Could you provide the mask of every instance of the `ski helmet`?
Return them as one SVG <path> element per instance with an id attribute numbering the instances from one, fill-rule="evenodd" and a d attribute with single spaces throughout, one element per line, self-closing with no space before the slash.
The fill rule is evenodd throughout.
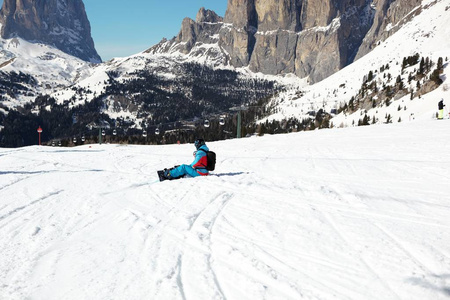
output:
<path id="1" fill-rule="evenodd" d="M 202 146 L 205 145 L 205 141 L 203 139 L 199 138 L 200 139 L 196 139 L 194 143 L 194 144 L 196 148 L 197 149 L 198 149 Z"/>

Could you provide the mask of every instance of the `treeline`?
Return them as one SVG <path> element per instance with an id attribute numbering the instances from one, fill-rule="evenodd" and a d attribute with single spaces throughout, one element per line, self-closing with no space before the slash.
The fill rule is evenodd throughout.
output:
<path id="1" fill-rule="evenodd" d="M 382 66 L 377 70 L 371 70 L 368 74 L 364 76 L 362 85 L 357 95 L 355 95 L 339 109 L 339 112 L 344 112 L 350 114 L 359 110 L 367 111 L 373 108 L 391 105 L 393 101 L 409 94 L 411 100 L 415 98 L 419 98 L 423 95 L 435 89 L 444 82 L 440 77 L 443 72 L 444 64 L 444 60 L 441 56 L 436 63 L 428 57 L 422 57 L 418 54 L 404 57 L 402 62 L 400 74 L 391 75 L 391 66 L 388 64 Z M 359 125 L 368 125 L 377 121 L 371 120 L 366 116 L 358 122 Z M 393 121 L 387 116 L 388 122 Z"/>
<path id="2" fill-rule="evenodd" d="M 194 63 L 185 63 L 180 65 L 173 72 L 177 75 L 173 78 L 160 75 L 159 73 L 148 70 L 142 70 L 126 75 L 132 78 L 123 82 L 117 79 L 118 74 L 111 73 L 109 77 L 109 84 L 103 96 L 115 98 L 113 110 L 125 109 L 138 112 L 140 118 L 146 118 L 151 125 L 162 123 L 197 118 L 203 118 L 209 115 L 226 112 L 230 107 L 257 101 L 258 99 L 266 97 L 276 92 L 278 88 L 273 81 L 258 79 L 241 78 L 237 72 L 230 70 L 216 70 L 207 66 Z"/>
<path id="3" fill-rule="evenodd" d="M 11 98 L 15 98 L 18 96 L 22 95 L 34 97 L 35 96 L 34 91 L 29 86 L 35 86 L 37 83 L 36 79 L 32 76 L 21 72 L 17 73 L 13 71 L 11 72 L 6 72 L 0 71 L 0 102 L 5 99 L 6 96 L 9 96 Z"/>
<path id="4" fill-rule="evenodd" d="M 36 145 L 38 141 L 37 129 L 40 125 L 43 130 L 42 138 L 43 144 L 58 146 L 72 146 L 99 142 L 99 136 L 104 129 L 105 135 L 100 137 L 104 143 L 141 144 L 141 145 L 156 144 L 191 143 L 197 138 L 201 137 L 208 141 L 214 141 L 235 138 L 237 137 L 237 112 L 224 115 L 218 115 L 208 119 L 201 119 L 195 121 L 166 123 L 155 126 L 149 125 L 144 131 L 129 127 L 126 121 L 110 119 L 107 115 L 100 113 L 103 103 L 98 99 L 89 103 L 89 107 L 83 106 L 75 107 L 69 110 L 63 105 L 57 105 L 52 98 L 47 96 L 36 99 L 42 104 L 54 103 L 52 111 L 41 109 L 37 115 L 30 112 L 24 114 L 13 110 L 6 116 L 0 113 L 0 117 L 5 127 L 0 133 L 0 147 L 19 147 L 29 145 Z M 260 123 L 255 121 L 267 114 L 264 105 L 267 99 L 261 99 L 247 110 L 241 112 L 241 136 L 276 134 L 303 131 L 325 128 L 329 128 L 331 116 L 323 110 L 319 110 L 315 115 L 301 120 L 294 118 L 283 120 L 276 120 Z M 86 127 L 93 119 L 105 121 L 111 124 L 111 128 L 99 129 L 95 128 L 91 129 Z M 205 128 L 205 120 L 207 120 L 209 126 Z"/>
<path id="5" fill-rule="evenodd" d="M 115 143 L 152 144 L 192 142 L 196 137 L 201 136 L 208 140 L 216 140 L 236 137 L 237 118 L 235 113 L 229 112 L 231 107 L 245 104 L 259 108 L 243 114 L 243 122 L 249 122 L 244 118 L 248 118 L 254 123 L 256 118 L 263 115 L 265 105 L 268 99 L 281 88 L 271 81 L 247 78 L 232 70 L 216 70 L 206 66 L 193 63 L 179 64 L 174 72 L 176 76 L 164 76 L 157 72 L 143 70 L 127 75 L 130 79 L 120 80 L 118 72 L 110 72 L 106 89 L 91 101 L 79 101 L 91 90 L 73 88 L 76 95 L 72 100 L 59 104 L 49 96 L 38 96 L 34 102 L 28 104 L 16 111 L 9 111 L 5 114 L 0 112 L 0 125 L 4 127 L 0 132 L 0 147 L 18 147 L 37 144 L 37 129 L 40 125 L 43 130 L 42 139 L 43 143 L 67 145 L 80 144 L 82 136 L 85 143 L 99 142 L 99 129 L 88 129 L 87 124 L 105 122 L 109 124 L 109 128 L 104 128 L 104 135 L 100 137 L 105 141 Z M 107 115 L 107 111 L 126 111 L 136 115 L 142 121 L 139 125 L 126 118 L 112 119 Z M 220 116 L 224 116 L 225 125 L 219 125 Z M 204 127 L 204 120 L 210 120 L 210 127 Z M 74 101 L 82 104 L 73 107 Z"/>

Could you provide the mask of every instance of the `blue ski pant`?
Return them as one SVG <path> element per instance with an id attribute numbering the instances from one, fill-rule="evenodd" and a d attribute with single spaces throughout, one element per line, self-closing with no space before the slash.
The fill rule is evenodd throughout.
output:
<path id="1" fill-rule="evenodd" d="M 194 169 L 194 168 L 189 165 L 183 164 L 174 169 L 173 168 L 170 172 L 170 175 L 175 178 L 183 176 L 187 174 L 188 175 L 192 177 L 202 176 Z"/>

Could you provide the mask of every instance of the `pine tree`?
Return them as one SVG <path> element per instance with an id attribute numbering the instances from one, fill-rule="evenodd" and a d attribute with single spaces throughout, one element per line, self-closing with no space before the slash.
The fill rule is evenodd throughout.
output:
<path id="1" fill-rule="evenodd" d="M 367 115 L 366 113 L 363 119 L 362 125 L 366 126 L 371 124 L 369 122 L 370 119 Z"/>
<path id="2" fill-rule="evenodd" d="M 413 81 L 413 77 L 412 73 L 409 73 L 408 79 L 408 83 L 411 83 L 412 79 Z"/>
<path id="3" fill-rule="evenodd" d="M 423 57 L 422 58 L 420 62 L 418 73 L 419 75 L 423 75 L 425 71 L 425 61 Z"/>
<path id="4" fill-rule="evenodd" d="M 392 123 L 392 118 L 390 114 L 388 114 L 386 119 L 386 123 Z"/>
<path id="5" fill-rule="evenodd" d="M 353 96 L 349 102 L 348 106 L 350 110 L 350 111 L 354 111 L 354 102 L 355 98 Z"/>
<path id="6" fill-rule="evenodd" d="M 441 57 L 439 57 L 437 65 L 437 69 L 440 71 L 444 70 L 443 69 L 443 58 Z"/>
<path id="7" fill-rule="evenodd" d="M 400 75 L 399 74 L 396 80 L 396 82 L 400 90 L 403 90 L 404 86 L 402 79 Z"/>
<path id="8" fill-rule="evenodd" d="M 426 72 L 429 72 L 431 70 L 432 66 L 432 62 L 428 56 L 425 60 Z"/>
<path id="9" fill-rule="evenodd" d="M 437 69 L 435 69 L 430 76 L 430 80 L 434 82 L 438 85 L 440 85 L 444 82 L 443 81 L 440 77 L 440 71 Z"/>
<path id="10" fill-rule="evenodd" d="M 369 82 L 373 80 L 374 76 L 373 77 L 373 73 L 371 70 L 368 75 L 367 81 Z"/>
<path id="11" fill-rule="evenodd" d="M 403 59 L 402 66 L 402 73 L 403 71 L 406 67 L 408 63 L 407 64 L 407 60 L 405 56 Z"/>

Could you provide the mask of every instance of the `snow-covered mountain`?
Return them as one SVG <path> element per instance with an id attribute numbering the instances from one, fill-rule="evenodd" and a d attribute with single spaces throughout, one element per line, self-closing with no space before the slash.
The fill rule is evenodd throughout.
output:
<path id="1" fill-rule="evenodd" d="M 101 60 L 95 49 L 91 34 L 90 25 L 82 0 L 69 1 L 63 0 L 36 1 L 31 0 L 5 0 L 0 11 L 0 83 L 1 105 L 3 109 L 8 108 L 16 109 L 34 101 L 39 94 L 49 94 L 56 90 L 68 87 L 88 75 L 92 63 L 100 63 Z"/>
<path id="2" fill-rule="evenodd" d="M 64 89 L 74 84 L 80 80 L 91 74 L 92 64 L 72 56 L 60 50 L 46 44 L 29 42 L 21 38 L 4 39 L 0 38 L 0 72 L 2 80 L 0 87 L 2 94 L 1 104 L 6 107 L 13 108 L 21 106 L 34 101 L 39 94 L 50 94 L 57 90 Z M 25 74 L 29 76 L 29 80 L 22 80 L 10 75 L 12 74 Z"/>
<path id="3" fill-rule="evenodd" d="M 376 101 L 381 93 L 388 86 L 394 87 L 399 76 L 404 86 L 404 91 L 391 96 L 389 100 L 390 104 L 379 103 L 374 107 L 362 107 L 351 113 L 343 112 L 332 119 L 333 126 L 349 126 L 356 125 L 366 114 L 372 122 L 374 117 L 377 123 L 386 121 L 386 116 L 390 115 L 393 122 L 412 120 L 416 118 L 430 118 L 436 115 L 438 101 L 443 98 L 450 104 L 449 62 L 450 56 L 450 29 L 448 25 L 450 21 L 450 0 L 425 0 L 415 9 L 421 12 L 410 21 L 404 24 L 391 36 L 385 41 L 381 42 L 374 50 L 347 67 L 324 80 L 313 85 L 294 85 L 287 91 L 274 98 L 271 104 L 276 112 L 268 119 L 301 118 L 307 118 L 309 112 L 323 109 L 328 112 L 342 108 L 354 98 L 356 103 L 361 97 L 361 92 L 371 71 L 373 78 L 369 83 L 376 83 L 378 91 L 369 90 L 367 95 Z M 436 68 L 440 57 L 443 61 L 443 69 L 440 77 L 443 83 L 433 95 L 424 94 L 423 83 L 428 81 L 432 73 Z M 427 58 L 434 63 L 431 69 L 423 76 L 416 76 L 420 68 L 420 61 Z M 413 65 L 402 66 L 404 59 L 417 54 L 420 59 Z M 389 28 L 399 24 L 390 24 Z"/>
<path id="4" fill-rule="evenodd" d="M 371 120 L 375 117 L 378 123 L 386 121 L 385 116 L 389 114 L 393 121 L 405 121 L 424 115 L 431 117 L 437 106 L 436 99 L 428 98 L 426 94 L 432 87 L 417 87 L 417 83 L 426 85 L 440 57 L 444 60 L 443 72 L 440 76 L 445 83 L 438 87 L 443 93 L 440 97 L 447 98 L 448 85 L 446 81 L 448 70 L 448 59 L 450 55 L 449 29 L 447 25 L 450 19 L 450 2 L 446 0 L 435 1 L 425 0 L 409 14 L 395 24 L 386 24 L 387 30 L 396 30 L 384 41 L 380 41 L 375 49 L 349 66 L 316 84 L 308 85 L 307 80 L 292 76 L 270 76 L 252 72 L 247 68 L 234 69 L 246 77 L 259 77 L 277 81 L 283 86 L 288 86 L 288 90 L 275 97 L 269 105 L 274 113 L 267 120 L 280 120 L 294 117 L 298 119 L 309 118 L 311 112 L 317 112 L 321 109 L 329 113 L 334 112 L 343 107 L 359 94 L 364 80 L 371 71 L 374 75 L 374 79 L 380 90 L 385 86 L 394 85 L 399 75 L 406 89 L 393 95 L 389 107 L 385 103 L 377 103 L 377 107 L 368 109 L 363 108 L 354 112 L 344 111 L 331 122 L 335 126 L 348 126 L 358 122 L 367 113 Z M 137 70 L 147 70 L 162 77 L 175 78 L 180 76 L 178 64 L 188 62 L 206 64 L 216 68 L 223 68 L 223 52 L 220 48 L 217 33 L 222 25 L 220 17 L 207 10 L 201 10 L 195 22 L 188 19 L 183 20 L 183 28 L 178 37 L 171 41 L 164 41 L 146 51 L 130 57 L 116 59 L 95 68 L 94 75 L 79 82 L 75 86 L 85 89 L 93 89 L 96 93 L 81 95 L 74 104 L 92 100 L 95 95 L 99 95 L 107 86 L 107 72 L 116 72 L 120 81 L 125 82 L 130 79 L 132 73 Z M 411 80 L 407 77 L 418 70 L 421 58 L 429 58 L 434 64 L 423 77 L 418 76 Z M 52 94 L 60 103 L 70 100 L 77 93 L 75 88 Z M 404 58 L 419 54 L 419 63 L 402 68 Z M 112 116 L 126 116 L 136 121 L 137 111 L 134 116 L 128 113 L 107 111 Z M 206 33 L 203 37 L 193 33 Z M 373 99 L 379 97 L 373 93 Z M 411 101 L 411 91 L 414 97 Z"/>
<path id="5" fill-rule="evenodd" d="M 405 121 L 423 117 L 430 118 L 435 114 L 438 98 L 448 98 L 448 59 L 450 55 L 449 37 L 450 0 L 425 0 L 409 2 L 406 6 L 397 1 L 390 2 L 380 1 L 369 5 L 370 9 L 375 11 L 373 27 L 368 32 L 371 41 L 362 41 L 366 48 L 363 52 L 374 49 L 349 66 L 316 84 L 308 84 L 308 78 L 301 79 L 293 74 L 278 76 L 256 73 L 248 66 L 237 68 L 229 63 L 231 52 L 224 50 L 220 34 L 225 28 L 234 31 L 227 22 L 237 11 L 228 11 L 228 18 L 223 19 L 212 11 L 201 9 L 195 21 L 185 18 L 179 35 L 171 41 L 166 40 L 148 50 L 129 57 L 119 58 L 97 65 L 90 65 L 45 45 L 26 42 L 19 38 L 2 40 L 3 58 L 4 81 L 18 80 L 17 86 L 4 91 L 0 111 L 7 114 L 3 107 L 18 107 L 30 102 L 38 94 L 48 95 L 28 107 L 28 111 L 37 113 L 43 107 L 50 112 L 53 106 L 58 104 L 58 111 L 66 110 L 75 115 L 85 115 L 90 110 L 96 112 L 91 116 L 96 119 L 103 115 L 115 122 L 127 121 L 127 129 L 148 130 L 150 126 L 186 120 L 209 118 L 228 113 L 231 106 L 247 104 L 266 106 L 269 115 L 261 121 L 296 119 L 296 124 L 290 126 L 294 131 L 300 121 L 304 123 L 303 128 L 352 126 L 363 122 L 376 123 Z M 442 68 L 436 71 L 444 84 L 434 84 L 431 79 L 441 57 Z M 75 134 L 75 128 L 59 129 L 58 134 L 65 131 L 67 136 Z M 404 66 L 404 60 L 418 55 L 418 61 Z M 317 115 L 330 114 L 325 117 L 325 125 L 319 123 Z M 422 59 L 427 62 L 427 68 L 419 72 Z M 440 94 L 432 97 L 427 94 L 437 88 Z M 384 10 L 388 17 L 382 21 L 379 16 Z M 18 74 L 24 72 L 29 75 L 11 76 L 12 71 Z M 64 138 L 53 133 L 51 138 Z M 98 121 L 85 119 L 86 123 Z M 282 126 L 282 132 L 286 132 L 286 126 Z M 396 23 L 385 23 L 389 20 Z"/>
<path id="6" fill-rule="evenodd" d="M 0 149 L 0 299 L 93 300 L 126 299 L 209 299 L 252 300 L 259 299 L 444 300 L 450 297 L 450 196 L 448 189 L 450 178 L 450 120 L 438 121 L 427 120 L 409 123 L 295 133 L 207 143 L 217 154 L 216 170 L 207 177 L 158 182 L 156 170 L 182 163 L 191 163 L 194 144 L 152 146 L 88 145 L 74 148 L 28 147 L 17 149 Z"/>
<path id="7" fill-rule="evenodd" d="M 178 35 L 169 41 L 165 40 L 148 50 L 152 53 L 173 53 L 178 51 L 195 56 L 203 55 L 215 61 L 238 68 L 247 67 L 253 72 L 276 75 L 293 74 L 301 78 L 308 78 L 309 82 L 315 83 L 333 74 L 368 53 L 415 16 L 421 12 L 421 0 L 376 0 L 342 0 L 338 1 L 330 0 L 245 0 L 237 1 L 229 0 L 224 19 L 205 9 L 199 11 L 195 20 L 187 18 L 182 22 L 182 27 Z"/>
<path id="8" fill-rule="evenodd" d="M 0 13 L 1 33 L 1 37 L 7 39 L 16 37 L 20 37 L 28 41 L 36 42 L 54 46 L 64 52 L 89 62 L 100 63 L 101 59 L 96 50 L 91 35 L 90 23 L 87 17 L 84 4 L 82 0 L 48 0 L 44 1 L 28 0 L 4 0 Z"/>

